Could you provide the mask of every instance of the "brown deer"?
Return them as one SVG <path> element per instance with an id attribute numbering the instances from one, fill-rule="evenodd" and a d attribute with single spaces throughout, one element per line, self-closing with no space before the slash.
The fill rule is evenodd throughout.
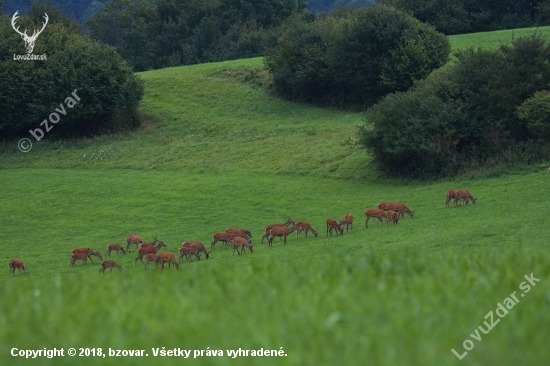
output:
<path id="1" fill-rule="evenodd" d="M 306 239 L 307 237 L 308 232 L 310 232 L 315 236 L 313 237 L 317 237 L 318 233 L 314 230 L 308 222 L 298 222 L 296 223 L 297 231 L 297 237 L 301 237 L 301 233 L 304 231 L 305 231 Z"/>
<path id="2" fill-rule="evenodd" d="M 83 265 L 87 263 L 87 260 L 89 257 L 87 253 L 73 253 L 71 257 L 70 266 L 70 267 L 75 266 L 76 261 L 78 260 L 82 260 L 82 263 Z"/>
<path id="3" fill-rule="evenodd" d="M 115 267 L 119 269 L 120 271 L 122 270 L 121 266 L 117 264 L 114 260 L 103 260 L 101 264 L 102 267 L 99 272 L 101 273 L 101 272 L 105 273 L 105 269 L 110 268 L 110 272 L 112 272 L 113 268 Z"/>
<path id="4" fill-rule="evenodd" d="M 192 255 L 197 255 L 197 251 L 195 248 L 185 247 L 180 247 L 179 250 L 180 254 L 178 260 L 181 264 L 181 262 L 184 256 L 188 261 L 190 257 Z"/>
<path id="5" fill-rule="evenodd" d="M 294 227 L 289 228 L 285 226 L 279 226 L 272 228 L 269 232 L 270 238 L 268 238 L 268 242 L 269 246 L 272 246 L 273 239 L 278 236 L 279 237 L 283 237 L 284 239 L 284 244 L 286 244 L 287 240 L 287 236 L 293 232 L 297 229 L 296 225 L 292 226 Z"/>
<path id="6" fill-rule="evenodd" d="M 176 269 L 179 269 L 179 266 L 176 260 L 176 259 L 175 255 L 171 252 L 162 252 L 157 256 L 159 263 L 160 261 L 161 270 L 165 269 L 164 268 L 164 263 L 168 261 L 169 269 L 171 265 L 175 266 Z"/>
<path id="7" fill-rule="evenodd" d="M 225 232 L 220 232 L 222 233 L 218 233 L 212 234 L 212 236 L 213 240 L 211 244 L 211 250 L 213 250 L 215 245 L 220 240 L 223 244 L 225 246 L 231 242 L 231 241 L 237 234 Z"/>
<path id="8" fill-rule="evenodd" d="M 346 231 L 347 233 L 350 226 L 352 229 L 354 218 L 354 217 L 351 213 L 347 213 L 349 214 L 346 214 L 344 220 L 340 219 L 339 225 L 342 227 L 345 225 L 346 227 Z"/>
<path id="9" fill-rule="evenodd" d="M 182 243 L 182 247 L 185 247 L 195 249 L 195 255 L 198 261 L 199 259 L 200 261 L 200 254 L 201 252 L 205 253 L 205 256 L 208 261 L 210 252 L 207 252 L 204 246 L 201 242 L 189 241 L 190 242 L 186 242 Z"/>
<path id="10" fill-rule="evenodd" d="M 449 202 L 453 199 L 455 198 L 456 192 L 458 190 L 447 190 L 445 196 L 446 196 L 446 200 L 445 204 L 448 209 L 449 206 Z"/>
<path id="11" fill-rule="evenodd" d="M 456 190 L 454 200 L 454 204 L 456 208 L 457 206 L 457 201 L 462 200 L 466 205 L 471 201 L 472 201 L 474 205 L 477 199 L 478 198 L 473 197 L 468 190 Z"/>
<path id="12" fill-rule="evenodd" d="M 387 216 L 383 209 L 367 209 L 364 213 L 366 217 L 366 221 L 365 222 L 366 228 L 368 228 L 368 221 L 369 221 L 371 217 L 373 217 L 377 218 L 377 222 L 383 223 L 382 217 L 387 219 Z"/>
<path id="13" fill-rule="evenodd" d="M 290 218 L 289 217 L 286 223 L 282 223 L 265 226 L 264 225 L 265 234 L 263 235 L 261 243 L 263 244 L 263 241 L 266 237 L 269 241 L 269 233 L 271 230 L 272 229 L 276 227 L 285 227 L 294 226 L 295 224 L 295 222 Z"/>
<path id="14" fill-rule="evenodd" d="M 129 246 L 135 244 L 136 246 L 136 250 L 139 246 L 139 245 L 143 243 L 139 235 L 130 235 L 126 237 L 126 241 L 127 245 L 126 249 L 128 253 L 130 253 Z"/>
<path id="15" fill-rule="evenodd" d="M 239 255 L 243 255 L 242 254 L 246 247 L 247 248 L 249 249 L 252 254 L 253 250 L 253 246 L 251 242 L 251 240 L 246 240 L 248 239 L 239 236 L 235 236 L 232 241 L 234 249 L 233 256 L 235 253 L 235 249 Z M 241 247 L 241 252 L 239 253 L 238 247 Z"/>
<path id="16" fill-rule="evenodd" d="M 414 216 L 414 212 L 407 208 L 407 206 L 402 203 L 392 202 L 382 202 L 377 205 L 378 208 L 383 210 L 386 211 L 391 210 L 395 211 L 399 213 L 400 217 L 404 217 L 404 213 L 408 213 L 411 217 L 412 219 Z"/>
<path id="17" fill-rule="evenodd" d="M 124 248 L 118 243 L 107 244 L 107 250 L 105 254 L 105 257 L 107 257 L 107 255 L 111 256 L 111 254 L 109 254 L 113 251 L 116 251 L 118 256 L 120 250 L 123 254 L 126 254 L 126 252 Z"/>
<path id="18" fill-rule="evenodd" d="M 143 257 L 145 258 L 145 262 L 144 266 L 146 270 L 148 264 L 152 262 L 155 262 L 155 266 L 157 267 L 159 266 L 159 262 L 158 257 L 156 254 L 147 254 Z"/>
<path id="19" fill-rule="evenodd" d="M 78 253 L 83 253 L 87 254 L 88 258 L 93 263 L 91 256 L 95 256 L 102 260 L 102 255 L 98 252 L 91 250 L 93 249 L 87 248 L 74 248 L 72 252 L 73 254 Z"/>
<path id="20" fill-rule="evenodd" d="M 15 270 L 17 269 L 19 274 L 20 273 L 25 271 L 28 269 L 24 264 L 24 262 L 20 259 L 13 259 L 9 261 L 10 275 L 15 275 Z"/>
<path id="21" fill-rule="evenodd" d="M 327 236 L 328 236 L 330 232 L 330 236 L 332 236 L 332 231 L 335 230 L 337 234 L 343 235 L 343 230 L 338 223 L 334 219 L 330 218 L 328 218 L 326 224 L 326 228 Z"/>
<path id="22" fill-rule="evenodd" d="M 158 250 L 162 247 L 166 247 L 166 245 L 162 242 L 161 242 L 156 246 L 139 248 L 138 251 L 138 256 L 135 260 L 135 266 L 137 262 L 137 260 L 140 260 L 143 264 L 143 257 L 147 254 L 156 254 Z"/>
<path id="23" fill-rule="evenodd" d="M 399 215 L 396 211 L 390 210 L 389 210 L 386 215 L 387 215 L 387 225 L 392 224 L 397 224 L 399 219 Z"/>
<path id="24" fill-rule="evenodd" d="M 229 228 L 225 230 L 226 233 L 235 234 L 233 235 L 239 236 L 245 238 L 252 238 L 251 232 L 247 230 L 245 230 L 241 228 Z"/>
<path id="25" fill-rule="evenodd" d="M 146 247 L 150 247 L 155 246 L 158 242 L 162 242 L 156 237 L 153 237 L 153 242 L 143 242 L 138 246 L 141 248 Z"/>

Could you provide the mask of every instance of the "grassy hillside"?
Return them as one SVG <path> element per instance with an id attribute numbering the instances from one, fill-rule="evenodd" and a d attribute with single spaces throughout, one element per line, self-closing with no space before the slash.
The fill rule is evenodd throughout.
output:
<path id="1" fill-rule="evenodd" d="M 362 114 L 314 108 L 273 99 L 257 85 L 266 83 L 259 58 L 142 73 L 147 89 L 141 108 L 147 115 L 147 124 L 137 132 L 64 142 L 46 137 L 26 153 L 18 152 L 16 142 L 2 143 L 0 158 L 2 270 L 0 276 L 0 363 L 13 365 L 130 364 L 257 365 L 463 365 L 546 365 L 550 360 L 546 348 L 550 301 L 549 207 L 540 194 L 550 189 L 550 176 L 544 167 L 533 167 L 532 172 L 484 179 L 461 178 L 452 182 L 402 184 L 372 183 L 368 155 L 349 144 Z M 126 235 L 139 233 L 146 241 L 157 235 L 174 253 L 184 240 L 200 240 L 210 249 L 211 235 L 228 227 L 243 227 L 253 232 L 253 251 L 240 256 L 218 243 L 209 260 L 181 262 L 179 270 L 135 267 L 136 252 L 113 257 L 123 268 L 99 275 L 99 261 L 69 268 L 70 252 L 75 247 L 89 247 L 104 254 L 107 243 L 123 242 Z M 69 347 L 87 348 L 144 350 L 145 357 L 75 357 L 26 359 L 11 356 L 12 349 L 64 348 L 66 356 Z M 309 221 L 320 235 L 297 238 L 293 232 L 286 245 L 276 239 L 271 247 L 260 243 L 263 226 L 288 219 Z M 406 217 L 395 226 L 378 225 L 371 221 L 365 229 L 363 210 L 385 200 L 402 201 L 415 210 L 414 218 Z M 153 348 L 223 351 L 224 355 L 175 360 L 171 357 L 153 357 Z M 478 198 L 477 204 L 447 209 L 443 203 L 446 189 L 467 188 Z M 357 217 L 353 229 L 342 236 L 326 237 L 325 219 L 342 217 L 349 211 Z M 513 292 L 519 300 L 487 335 L 479 330 L 490 311 L 494 312 Z M 281 350 L 287 356 L 230 358 L 227 350 Z M 7 262 L 16 257 L 24 259 L 30 270 L 10 277 Z M 531 273 L 540 280 L 527 292 L 520 286 Z M 461 362 L 450 350 L 463 354 L 470 339 L 473 347 Z M 462 41 L 454 35 L 453 48 Z"/>

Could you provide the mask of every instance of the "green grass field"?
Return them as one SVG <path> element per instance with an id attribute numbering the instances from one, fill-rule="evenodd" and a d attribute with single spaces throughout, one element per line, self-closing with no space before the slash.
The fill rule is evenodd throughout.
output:
<path id="1" fill-rule="evenodd" d="M 376 181 L 366 154 L 349 143 L 363 114 L 316 108 L 274 99 L 256 84 L 265 82 L 261 58 L 157 70 L 141 74 L 147 85 L 141 108 L 147 115 L 147 124 L 137 132 L 73 141 L 41 140 L 27 154 L 17 151 L 16 141 L 2 144 L 0 162 L 2 269 L 0 278 L 0 364 L 64 365 L 76 363 L 66 352 L 71 347 L 78 348 L 144 350 L 148 357 L 79 357 L 76 361 L 96 365 L 192 363 L 198 365 L 544 365 L 550 361 L 545 345 L 548 338 L 550 292 L 549 213 L 543 194 L 550 188 L 550 175 L 542 165 L 517 174 L 482 179 L 467 177 L 448 182 L 425 183 Z M 240 256 L 218 243 L 210 258 L 180 263 L 180 270 L 134 266 L 135 250 L 125 256 L 112 254 L 123 270 L 99 274 L 99 261 L 69 268 L 71 249 L 85 246 L 104 253 L 107 243 L 123 243 L 126 235 L 137 233 L 148 241 L 155 235 L 165 242 L 168 251 L 176 252 L 184 240 L 200 240 L 210 249 L 211 235 L 228 227 L 243 227 L 253 232 L 254 250 Z M 319 233 L 318 237 L 298 238 L 292 233 L 286 245 L 276 239 L 271 247 L 260 243 L 263 226 L 288 219 L 309 221 Z M 384 200 L 401 201 L 415 210 L 415 218 L 405 217 L 395 226 L 377 225 L 371 220 L 366 230 L 363 211 Z M 356 218 L 353 230 L 339 237 L 325 235 L 326 218 L 341 218 L 350 211 Z M 478 199 L 476 204 L 446 209 L 444 192 L 456 188 L 468 188 Z M 65 348 L 65 357 L 28 360 L 10 355 L 13 350 Z M 185 360 L 153 356 L 153 349 L 205 350 L 205 355 Z M 230 358 L 227 350 L 283 350 L 286 356 Z M 25 274 L 10 276 L 7 262 L 20 256 L 30 268 Z M 453 48 L 481 45 L 476 35 L 452 36 Z M 500 319 L 496 311 L 514 292 L 519 301 Z M 487 313 L 494 312 L 494 328 L 485 335 L 478 327 L 486 329 Z M 525 275 L 532 274 L 540 280 L 525 293 Z M 510 39 L 513 31 L 486 38 Z M 471 348 L 461 361 L 450 350 L 463 354 L 466 346 Z M 223 356 L 205 356 L 210 350 L 222 351 Z"/>

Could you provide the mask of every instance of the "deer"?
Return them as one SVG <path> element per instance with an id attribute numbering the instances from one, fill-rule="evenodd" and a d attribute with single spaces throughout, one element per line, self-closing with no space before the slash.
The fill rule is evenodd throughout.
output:
<path id="1" fill-rule="evenodd" d="M 449 201 L 450 203 L 451 199 L 454 199 L 456 194 L 457 190 L 447 190 L 445 196 L 446 196 L 446 200 L 445 204 L 448 209 L 449 206 Z"/>
<path id="2" fill-rule="evenodd" d="M 269 241 L 269 233 L 271 230 L 272 229 L 276 227 L 283 227 L 294 226 L 295 224 L 295 222 L 290 218 L 289 217 L 286 223 L 282 223 L 265 226 L 264 227 L 265 233 L 262 239 L 261 243 L 263 244 L 264 237 L 265 239 L 266 237 Z"/>
<path id="3" fill-rule="evenodd" d="M 102 255 L 98 252 L 91 250 L 93 249 L 87 248 L 74 248 L 72 252 L 73 254 L 78 253 L 83 253 L 87 254 L 88 259 L 93 263 L 91 256 L 95 256 L 102 260 Z"/>
<path id="4" fill-rule="evenodd" d="M 223 232 L 219 233 L 212 234 L 212 236 L 213 240 L 211 244 L 211 250 L 213 250 L 216 243 L 219 241 L 223 242 L 224 246 L 231 242 L 231 240 L 238 234 Z"/>
<path id="5" fill-rule="evenodd" d="M 29 268 L 25 266 L 23 261 L 20 259 L 13 259 L 9 261 L 10 275 L 15 275 L 15 271 L 17 268 L 19 274 L 22 270 L 24 272 Z"/>
<path id="6" fill-rule="evenodd" d="M 176 260 L 175 255 L 171 252 L 161 252 L 157 257 L 158 261 L 160 262 L 161 270 L 165 269 L 164 268 L 164 263 L 168 261 L 169 269 L 171 264 L 176 267 L 174 268 L 179 269 L 179 266 Z"/>
<path id="7" fill-rule="evenodd" d="M 371 217 L 375 217 L 380 223 L 383 223 L 382 218 L 386 218 L 387 220 L 387 216 L 383 209 L 367 209 L 364 213 L 366 217 L 366 221 L 365 222 L 366 228 L 368 228 L 368 221 L 369 221 Z"/>
<path id="8" fill-rule="evenodd" d="M 245 238 L 239 236 L 235 236 L 232 241 L 234 249 L 233 255 L 234 255 L 236 250 L 239 255 L 243 255 L 242 254 L 246 246 L 250 251 L 252 254 L 253 250 L 253 245 L 250 240 L 248 240 Z M 240 246 L 241 248 L 241 252 L 239 253 L 238 247 Z"/>
<path id="9" fill-rule="evenodd" d="M 399 215 L 396 211 L 390 210 L 389 210 L 386 215 L 387 215 L 387 225 L 392 224 L 397 224 L 399 219 Z"/>
<path id="10" fill-rule="evenodd" d="M 297 237 L 301 237 L 301 233 L 304 231 L 305 231 L 306 239 L 307 237 L 308 232 L 310 232 L 315 236 L 313 237 L 317 237 L 318 233 L 314 230 L 308 222 L 298 222 L 294 225 L 297 227 Z"/>
<path id="11" fill-rule="evenodd" d="M 208 261 L 210 252 L 207 252 L 203 244 L 200 242 L 188 241 L 190 242 L 186 242 L 182 243 L 182 247 L 185 247 L 195 249 L 195 255 L 198 261 L 199 259 L 200 261 L 200 253 L 203 252 L 205 253 L 205 256 Z"/>
<path id="12" fill-rule="evenodd" d="M 126 249 L 129 254 L 130 252 L 129 247 L 134 244 L 136 245 L 136 249 L 137 249 L 139 245 L 143 243 L 139 235 L 130 235 L 126 237 L 126 241 L 127 245 Z"/>
<path id="13" fill-rule="evenodd" d="M 268 238 L 268 242 L 269 246 L 272 246 L 273 239 L 277 236 L 282 237 L 284 237 L 284 244 L 286 244 L 287 240 L 287 236 L 293 232 L 298 228 L 295 224 L 293 227 L 289 228 L 285 226 L 279 226 L 272 228 L 269 232 L 270 238 Z"/>
<path id="14" fill-rule="evenodd" d="M 155 262 L 155 266 L 158 267 L 159 264 L 158 257 L 156 254 L 147 254 L 143 257 L 145 258 L 145 263 L 144 265 L 146 270 L 148 264 L 152 262 Z"/>
<path id="15" fill-rule="evenodd" d="M 181 264 L 181 260 L 182 262 L 184 255 L 188 261 L 191 255 L 197 255 L 197 251 L 195 248 L 187 247 L 180 247 L 179 250 L 180 254 L 178 260 Z"/>
<path id="16" fill-rule="evenodd" d="M 241 237 L 248 238 L 252 238 L 251 232 L 247 230 L 245 230 L 241 228 L 229 228 L 224 231 L 227 233 L 229 233 L 237 235 Z"/>
<path id="17" fill-rule="evenodd" d="M 161 242 L 156 246 L 139 248 L 138 251 L 138 256 L 135 260 L 135 266 L 137 262 L 137 260 L 140 260 L 143 264 L 143 257 L 147 254 L 156 254 L 157 251 L 162 247 L 166 247 L 166 245 L 162 242 Z"/>
<path id="18" fill-rule="evenodd" d="M 117 251 L 117 256 L 121 250 L 123 254 L 126 254 L 126 252 L 124 248 L 118 243 L 107 244 L 107 250 L 104 256 L 107 257 L 108 254 L 110 258 L 111 256 L 111 254 L 109 254 L 113 251 Z"/>
<path id="19" fill-rule="evenodd" d="M 328 218 L 326 224 L 326 228 L 327 236 L 328 236 L 330 232 L 330 236 L 332 236 L 332 233 L 333 229 L 336 230 L 337 236 L 339 232 L 340 235 L 343 235 L 343 230 L 338 223 L 334 219 L 330 218 Z"/>
<path id="20" fill-rule="evenodd" d="M 119 269 L 120 271 L 122 270 L 121 266 L 117 264 L 114 260 L 109 260 L 111 259 L 102 261 L 101 266 L 103 267 L 99 270 L 100 274 L 101 272 L 105 273 L 105 269 L 110 268 L 110 272 L 112 272 L 113 268 L 115 267 Z"/>
<path id="21" fill-rule="evenodd" d="M 78 252 L 72 254 L 70 263 L 70 267 L 75 266 L 75 264 L 77 260 L 82 260 L 82 263 L 83 265 L 87 263 L 87 260 L 89 257 L 87 253 L 78 253 Z"/>
<path id="22" fill-rule="evenodd" d="M 146 247 L 150 247 L 155 246 L 158 242 L 162 242 L 156 237 L 153 237 L 153 242 L 143 242 L 138 246 L 141 248 Z"/>
<path id="23" fill-rule="evenodd" d="M 346 214 L 344 220 L 340 219 L 339 225 L 342 227 L 344 226 L 342 225 L 346 225 L 346 231 L 347 233 L 350 226 L 352 229 L 354 217 L 351 213 L 347 213 L 349 214 Z"/>
<path id="24" fill-rule="evenodd" d="M 390 202 L 384 202 L 380 203 L 377 205 L 378 209 L 381 209 L 385 211 L 391 210 L 395 211 L 399 213 L 400 217 L 404 217 L 404 213 L 408 213 L 413 219 L 415 210 L 412 211 L 405 205 L 402 203 L 393 202 L 389 201 Z"/>
<path id="25" fill-rule="evenodd" d="M 44 16 L 44 22 L 42 22 L 43 26 L 40 30 L 34 30 L 32 36 L 27 36 L 27 29 L 23 32 L 19 31 L 19 27 L 16 24 L 16 19 L 20 17 L 18 17 L 18 11 L 16 11 L 12 18 L 11 24 L 13 28 L 22 38 L 24 40 L 26 49 L 28 54 L 31 54 L 33 51 L 37 37 L 42 33 L 48 23 L 49 17 L 45 12 Z"/>
<path id="26" fill-rule="evenodd" d="M 467 204 L 471 201 L 472 201 L 474 205 L 477 199 L 477 198 L 472 196 L 468 190 L 456 190 L 455 192 L 454 203 L 455 207 L 458 207 L 457 203 L 460 199 L 461 200 Z"/>

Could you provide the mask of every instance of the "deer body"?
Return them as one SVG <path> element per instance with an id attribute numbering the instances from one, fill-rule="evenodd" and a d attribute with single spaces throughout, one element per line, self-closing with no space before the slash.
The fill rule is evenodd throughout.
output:
<path id="1" fill-rule="evenodd" d="M 368 221 L 369 221 L 371 217 L 375 217 L 380 223 L 383 223 L 382 218 L 386 218 L 387 220 L 387 216 L 383 209 L 369 209 L 364 212 L 366 217 L 366 221 L 365 222 L 366 228 L 368 228 Z"/>
<path id="2" fill-rule="evenodd" d="M 157 246 L 138 248 L 138 256 L 135 260 L 135 266 L 137 262 L 137 260 L 140 260 L 143 264 L 143 257 L 147 254 L 156 254 L 158 250 L 162 247 L 166 247 L 164 243 L 160 242 Z"/>
<path id="3" fill-rule="evenodd" d="M 110 254 L 113 250 L 117 252 L 117 256 L 118 255 L 120 250 L 123 254 L 126 254 L 126 252 L 123 247 L 119 244 L 117 243 L 107 244 L 107 250 L 105 254 L 105 258 L 107 255 L 111 256 L 111 254 Z"/>
<path id="4" fill-rule="evenodd" d="M 117 264 L 114 260 L 104 260 L 101 264 L 102 267 L 99 272 L 101 273 L 101 272 L 105 273 L 105 269 L 110 268 L 111 273 L 113 271 L 111 270 L 115 267 L 119 269 L 120 271 L 122 270 L 121 266 Z"/>
<path id="5" fill-rule="evenodd" d="M 24 264 L 24 262 L 20 259 L 13 259 L 9 261 L 10 275 L 15 275 L 15 270 L 17 269 L 20 274 L 23 270 L 23 272 L 27 270 L 27 268 Z"/>
<path id="6" fill-rule="evenodd" d="M 328 218 L 326 224 L 326 228 L 327 236 L 328 236 L 330 232 L 330 236 L 332 236 L 332 231 L 335 230 L 336 230 L 337 234 L 343 235 L 343 230 L 338 223 L 334 219 L 330 218 Z"/>

